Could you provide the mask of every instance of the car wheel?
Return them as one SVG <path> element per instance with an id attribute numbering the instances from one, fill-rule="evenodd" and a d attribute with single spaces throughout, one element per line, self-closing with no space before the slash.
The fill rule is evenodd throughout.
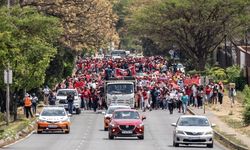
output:
<path id="1" fill-rule="evenodd" d="M 43 132 L 41 131 L 37 130 L 37 134 L 41 134 Z"/>
<path id="2" fill-rule="evenodd" d="M 174 140 L 173 142 L 173 146 L 175 147 L 179 147 L 179 144 L 177 142 L 176 144 Z"/>
<path id="3" fill-rule="evenodd" d="M 114 139 L 114 136 L 113 135 L 109 133 L 109 139 Z"/>
<path id="4" fill-rule="evenodd" d="M 207 144 L 208 149 L 209 148 L 213 148 L 213 143 L 209 144 Z"/>
<path id="5" fill-rule="evenodd" d="M 142 136 L 138 136 L 138 139 L 143 140 L 144 139 L 144 135 L 140 135 Z"/>
<path id="6" fill-rule="evenodd" d="M 70 132 L 70 128 L 71 127 L 67 126 L 67 130 L 65 130 L 65 134 L 69 134 Z"/>
<path id="7" fill-rule="evenodd" d="M 76 114 L 80 114 L 81 112 L 80 108 L 77 108 L 76 110 Z"/>

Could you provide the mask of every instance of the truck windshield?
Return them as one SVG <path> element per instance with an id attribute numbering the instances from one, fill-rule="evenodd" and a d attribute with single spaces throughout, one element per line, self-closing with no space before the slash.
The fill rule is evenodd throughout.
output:
<path id="1" fill-rule="evenodd" d="M 126 56 L 126 52 L 124 51 L 112 51 L 111 54 L 111 56 L 118 56 L 125 57 Z"/>
<path id="2" fill-rule="evenodd" d="M 77 96 L 77 95 L 76 91 L 68 90 L 60 90 L 59 92 L 58 90 L 57 96 L 66 96 L 70 94 L 75 95 L 73 96 Z"/>
<path id="3" fill-rule="evenodd" d="M 110 94 L 130 94 L 134 92 L 134 86 L 131 84 L 111 84 L 109 85 L 108 85 L 107 89 L 107 93 Z"/>

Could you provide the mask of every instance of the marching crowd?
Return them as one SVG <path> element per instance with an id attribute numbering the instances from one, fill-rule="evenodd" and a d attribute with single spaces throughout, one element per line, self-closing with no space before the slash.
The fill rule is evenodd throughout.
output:
<path id="1" fill-rule="evenodd" d="M 208 82 L 205 85 L 201 83 L 201 79 L 200 75 L 192 75 L 194 76 L 187 75 L 176 68 L 176 65 L 171 65 L 167 60 L 160 56 L 156 57 L 130 58 L 115 59 L 107 58 L 102 59 L 84 58 L 78 56 L 76 62 L 76 71 L 71 77 L 67 77 L 64 81 L 58 84 L 55 90 L 67 88 L 72 89 L 77 89 L 79 94 L 81 92 L 81 108 L 87 110 L 93 109 L 94 110 L 107 108 L 104 98 L 104 81 L 113 78 L 121 78 L 125 76 L 133 76 L 136 80 L 136 89 L 135 98 L 136 100 L 135 105 L 137 109 L 147 110 L 162 109 L 168 109 L 172 114 L 175 107 L 180 112 L 185 114 L 188 106 L 200 108 L 206 103 L 217 104 L 223 104 L 224 88 L 222 81 L 218 83 Z M 45 104 L 54 105 L 56 100 L 55 94 L 47 87 L 43 90 L 45 97 Z M 234 88 L 229 89 L 229 96 L 232 100 L 232 104 L 233 106 L 234 98 L 236 93 Z M 32 113 L 27 109 L 26 113 L 27 117 Z"/>

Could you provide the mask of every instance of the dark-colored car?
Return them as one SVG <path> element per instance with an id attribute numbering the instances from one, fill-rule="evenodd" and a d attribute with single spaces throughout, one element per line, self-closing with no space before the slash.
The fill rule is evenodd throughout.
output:
<path id="1" fill-rule="evenodd" d="M 138 111 L 137 110 L 129 109 L 118 109 L 120 110 L 115 110 L 112 116 L 111 123 L 110 121 L 109 128 L 109 133 L 108 135 L 109 139 L 114 139 L 114 137 L 137 137 L 140 139 L 144 139 L 144 127 L 143 120 L 147 118 L 143 116 L 141 117 Z"/>

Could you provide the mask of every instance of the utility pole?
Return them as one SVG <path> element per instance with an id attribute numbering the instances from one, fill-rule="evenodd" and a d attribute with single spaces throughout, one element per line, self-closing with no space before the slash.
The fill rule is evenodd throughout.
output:
<path id="1" fill-rule="evenodd" d="M 4 81 L 6 85 L 6 121 L 7 125 L 9 125 L 10 117 L 9 107 L 10 97 L 10 84 L 12 84 L 12 70 L 9 69 L 9 62 L 6 70 L 4 70 Z"/>
<path id="2" fill-rule="evenodd" d="M 10 0 L 7 0 L 7 7 L 9 10 L 10 6 Z"/>

